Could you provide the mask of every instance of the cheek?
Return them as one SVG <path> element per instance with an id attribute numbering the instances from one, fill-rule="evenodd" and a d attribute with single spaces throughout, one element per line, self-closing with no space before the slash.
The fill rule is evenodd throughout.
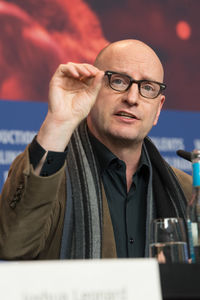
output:
<path id="1" fill-rule="evenodd" d="M 153 125 L 156 125 L 158 121 L 160 114 L 161 111 L 165 100 L 165 97 L 163 96 L 161 96 L 160 100 L 155 109 L 156 109 L 156 112 Z"/>
<path id="2" fill-rule="evenodd" d="M 97 122 L 97 120 L 94 120 L 94 118 L 100 120 L 105 123 L 109 122 L 110 117 L 112 117 L 113 112 L 116 106 L 116 103 L 119 103 L 120 101 L 121 100 L 116 97 L 118 96 L 113 93 L 113 90 L 103 87 L 100 91 L 97 98 L 95 103 L 91 111 L 91 113 L 93 118 L 93 120 Z M 104 125 L 103 123 L 102 126 Z"/>
<path id="3" fill-rule="evenodd" d="M 91 118 L 94 123 L 99 123 L 97 122 L 101 121 L 101 123 L 104 116 L 105 112 L 104 114 L 104 106 L 102 102 L 100 101 L 96 101 L 90 112 L 90 114 Z"/>
<path id="4" fill-rule="evenodd" d="M 157 108 L 155 115 L 154 113 L 153 123 L 154 127 L 157 123 L 159 118 L 160 112 L 160 108 Z"/>
<path id="5" fill-rule="evenodd" d="M 111 101 L 108 100 L 110 99 L 106 99 L 103 97 L 99 98 L 98 98 L 95 103 L 92 109 L 93 110 L 94 110 L 96 115 L 101 116 L 102 118 L 112 109 L 111 106 Z"/>
<path id="6" fill-rule="evenodd" d="M 149 107 L 148 106 L 148 110 L 146 106 L 146 110 L 143 106 L 143 115 L 146 125 L 150 127 L 153 126 L 154 126 L 158 123 L 157 122 L 159 115 L 159 109 L 158 104 L 157 106 Z"/>

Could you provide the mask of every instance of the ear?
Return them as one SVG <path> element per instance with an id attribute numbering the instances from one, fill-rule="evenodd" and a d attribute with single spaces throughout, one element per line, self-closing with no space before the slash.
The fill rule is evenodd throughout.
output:
<path id="1" fill-rule="evenodd" d="M 157 124 L 160 114 L 160 113 L 162 109 L 162 107 L 165 101 L 165 96 L 163 95 L 162 94 L 160 100 L 159 104 L 155 118 L 153 125 L 155 126 Z"/>

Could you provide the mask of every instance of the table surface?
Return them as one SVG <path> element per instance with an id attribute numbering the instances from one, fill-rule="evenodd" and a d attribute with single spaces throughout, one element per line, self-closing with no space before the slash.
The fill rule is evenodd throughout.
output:
<path id="1" fill-rule="evenodd" d="M 200 299 L 200 264 L 159 264 L 161 283 L 163 299 L 166 300 L 187 300 Z"/>

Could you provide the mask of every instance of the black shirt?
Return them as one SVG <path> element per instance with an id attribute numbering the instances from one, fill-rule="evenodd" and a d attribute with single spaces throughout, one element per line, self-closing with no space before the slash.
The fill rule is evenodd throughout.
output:
<path id="1" fill-rule="evenodd" d="M 133 176 L 133 180 L 129 192 L 127 192 L 126 175 L 126 166 L 124 162 L 116 157 L 111 151 L 92 135 L 89 136 L 99 165 L 103 183 L 109 206 L 114 232 L 118 257 L 144 257 L 145 239 L 146 211 L 146 203 L 147 189 L 149 174 L 149 170 L 148 163 L 143 149 L 137 172 Z"/>
<path id="2" fill-rule="evenodd" d="M 89 134 L 91 142 L 99 166 L 111 216 L 116 244 L 117 254 L 119 258 L 128 257 L 144 257 L 145 239 L 146 211 L 146 199 L 149 174 L 149 166 L 143 150 L 142 153 L 139 165 L 137 172 L 133 176 L 133 180 L 129 191 L 127 194 L 126 173 L 126 166 L 124 162 L 116 157 L 113 153 L 91 134 Z M 47 176 L 51 175 L 60 169 L 64 163 L 68 151 L 62 152 L 57 152 L 49 151 L 40 174 L 42 176 Z M 30 161 L 34 168 L 36 167 L 42 157 L 45 153 L 45 151 L 34 138 L 29 148 Z"/>

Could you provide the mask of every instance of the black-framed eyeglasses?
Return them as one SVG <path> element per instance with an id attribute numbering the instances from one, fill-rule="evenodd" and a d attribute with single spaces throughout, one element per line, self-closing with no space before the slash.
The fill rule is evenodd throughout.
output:
<path id="1" fill-rule="evenodd" d="M 127 91 L 131 86 L 135 82 L 138 86 L 138 88 L 140 95 L 146 98 L 152 99 L 156 98 L 160 94 L 166 89 L 166 84 L 155 81 L 145 80 L 147 79 L 141 80 L 135 80 L 131 77 L 128 75 L 122 73 L 111 71 L 105 71 L 105 74 L 108 78 L 109 85 L 112 89 L 116 91 L 123 92 Z"/>

